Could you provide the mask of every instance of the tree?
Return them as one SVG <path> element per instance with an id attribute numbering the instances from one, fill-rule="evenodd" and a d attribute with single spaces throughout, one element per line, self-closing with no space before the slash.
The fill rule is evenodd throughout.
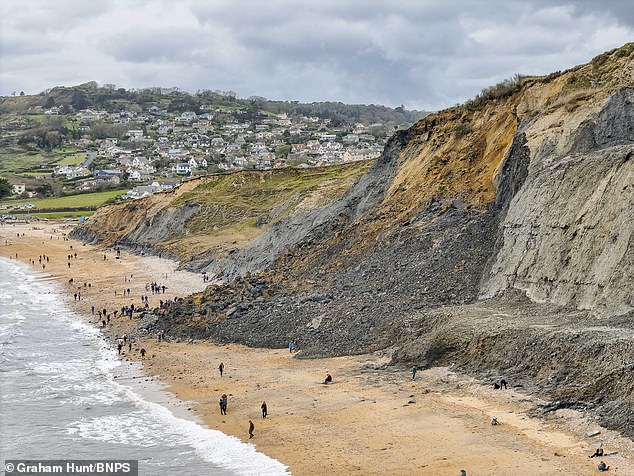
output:
<path id="1" fill-rule="evenodd" d="M 13 193 L 12 191 L 12 187 L 8 180 L 5 178 L 0 178 L 0 198 L 11 195 Z"/>
<path id="2" fill-rule="evenodd" d="M 45 143 L 49 148 L 53 148 L 58 147 L 61 145 L 61 137 L 59 132 L 57 131 L 50 131 L 46 133 L 45 138 Z"/>
<path id="3" fill-rule="evenodd" d="M 48 183 L 44 183 L 36 188 L 36 192 L 42 197 L 48 197 L 53 195 L 53 191 L 52 186 Z"/>
<path id="4" fill-rule="evenodd" d="M 287 157 L 293 147 L 290 145 L 281 145 L 275 148 L 275 154 L 277 158 L 283 158 Z"/>

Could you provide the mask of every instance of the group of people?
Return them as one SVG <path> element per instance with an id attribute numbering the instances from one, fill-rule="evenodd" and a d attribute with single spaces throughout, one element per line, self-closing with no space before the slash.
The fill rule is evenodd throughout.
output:
<path id="1" fill-rule="evenodd" d="M 599 446 L 592 455 L 589 456 L 589 458 L 599 457 L 603 457 L 604 455 L 604 451 L 601 444 Z M 604 461 L 600 461 L 599 465 L 598 466 L 598 470 L 602 472 L 610 470 L 609 469 L 609 467 Z"/>
<path id="2" fill-rule="evenodd" d="M 153 282 L 145 285 L 146 292 L 151 290 L 152 295 L 156 294 L 160 294 L 162 290 L 162 294 L 165 294 L 165 290 L 168 288 L 164 285 L 158 284 L 155 282 Z"/>
<path id="3" fill-rule="evenodd" d="M 228 399 L 227 395 L 223 393 L 220 398 L 219 402 L 220 412 L 221 415 L 227 415 L 227 411 Z M 263 401 L 260 407 L 262 416 L 264 420 L 268 415 L 268 406 L 266 402 L 267 401 Z M 252 420 L 249 420 L 249 439 L 253 438 L 254 434 L 254 424 Z M 224 373 L 225 366 L 223 362 L 221 362 L 218 367 L 219 372 L 221 378 Z M 329 374 L 328 376 L 332 380 Z"/>

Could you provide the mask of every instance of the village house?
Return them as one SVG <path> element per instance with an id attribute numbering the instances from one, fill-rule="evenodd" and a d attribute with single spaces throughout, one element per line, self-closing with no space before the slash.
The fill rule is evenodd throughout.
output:
<path id="1" fill-rule="evenodd" d="M 93 175 L 89 169 L 79 166 L 76 167 L 72 166 L 66 166 L 62 165 L 54 168 L 53 171 L 55 175 L 60 175 L 64 176 L 68 179 L 90 176 Z"/>
<path id="2" fill-rule="evenodd" d="M 128 130 L 126 133 L 126 137 L 133 141 L 137 139 L 138 139 L 142 138 L 144 134 L 143 130 Z"/>
<path id="3" fill-rule="evenodd" d="M 179 116 L 175 118 L 176 123 L 177 122 L 189 122 L 193 121 L 197 119 L 197 116 L 195 112 L 189 111 L 185 111 L 187 112 L 184 112 Z"/>
<path id="4" fill-rule="evenodd" d="M 120 177 L 121 171 L 117 169 L 112 169 L 110 170 L 96 170 L 93 172 L 94 182 L 97 184 L 120 184 Z"/>
<path id="5" fill-rule="evenodd" d="M 151 174 L 143 172 L 139 170 L 133 170 L 129 172 L 128 176 L 129 180 L 134 181 L 140 182 L 141 181 L 148 181 L 152 178 Z"/>
<path id="6" fill-rule="evenodd" d="M 187 175 L 191 173 L 191 167 L 189 163 L 177 163 L 172 167 L 172 171 L 178 175 Z"/>
<path id="7" fill-rule="evenodd" d="M 159 187 L 162 191 L 168 191 L 173 189 L 179 186 L 180 182 L 172 180 L 165 180 L 161 181 L 155 181 L 151 183 L 151 186 L 155 187 Z"/>
<path id="8" fill-rule="evenodd" d="M 122 199 L 134 199 L 132 200 L 140 199 L 161 191 L 161 186 L 147 185 L 145 186 L 139 186 L 135 187 L 122 196 Z"/>

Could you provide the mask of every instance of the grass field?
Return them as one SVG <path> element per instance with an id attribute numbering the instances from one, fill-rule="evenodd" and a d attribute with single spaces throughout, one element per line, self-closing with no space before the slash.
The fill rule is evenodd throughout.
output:
<path id="1" fill-rule="evenodd" d="M 33 213 L 29 215 L 45 219 L 54 220 L 66 218 L 74 218 L 91 216 L 94 213 L 90 211 L 82 211 L 78 212 L 62 212 L 40 213 Z M 14 215 L 19 216 L 19 213 Z"/>
<path id="2" fill-rule="evenodd" d="M 30 203 L 36 206 L 36 209 L 31 210 L 32 214 L 48 210 L 62 210 L 66 209 L 83 210 L 95 209 L 110 200 L 126 192 L 126 190 L 116 190 L 112 191 L 107 191 L 53 198 L 10 201 L 0 202 L 0 206 L 15 206 Z"/>
<path id="3" fill-rule="evenodd" d="M 59 148 L 53 149 L 53 152 L 57 154 L 73 154 L 78 152 L 82 152 L 82 149 L 66 147 L 63 147 Z"/>
<path id="4" fill-rule="evenodd" d="M 72 154 L 63 156 L 60 160 L 55 161 L 55 165 L 59 165 L 74 166 L 80 165 L 85 162 L 87 158 L 87 154 L 84 152 L 77 152 Z"/>
<path id="5" fill-rule="evenodd" d="M 52 176 L 50 171 L 47 172 L 28 172 L 20 173 L 19 176 L 26 177 L 34 178 L 43 177 L 48 177 Z"/>
<path id="6" fill-rule="evenodd" d="M 27 171 L 39 166 L 40 163 L 47 163 L 48 161 L 41 153 L 27 154 L 21 153 L 17 154 L 13 153 L 0 153 L 0 171 L 7 172 L 17 173 L 21 171 Z"/>

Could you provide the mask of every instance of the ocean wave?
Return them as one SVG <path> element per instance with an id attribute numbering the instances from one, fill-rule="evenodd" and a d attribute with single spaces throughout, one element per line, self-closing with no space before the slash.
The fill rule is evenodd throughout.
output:
<path id="1" fill-rule="evenodd" d="M 130 388 L 125 387 L 128 394 L 140 407 L 145 409 L 157 420 L 161 422 L 174 433 L 179 435 L 182 439 L 181 443 L 185 443 L 195 449 L 198 455 L 207 461 L 240 474 L 249 475 L 288 475 L 287 467 L 278 461 L 256 451 L 255 446 L 243 443 L 237 438 L 212 429 L 205 428 L 195 422 L 177 417 L 169 410 L 160 404 L 148 401 L 143 398 Z"/>
<path id="2" fill-rule="evenodd" d="M 42 400 L 56 408 L 61 406 L 78 407 L 108 407 L 107 413 L 119 409 L 119 413 L 78 419 L 75 412 L 63 427 L 71 438 L 96 440 L 126 446 L 190 448 L 201 459 L 237 474 L 252 475 L 274 475 L 289 474 L 283 464 L 256 451 L 255 447 L 218 431 L 205 428 L 193 421 L 179 418 L 160 404 L 148 401 L 128 387 L 115 380 L 112 371 L 122 365 L 113 348 L 103 338 L 97 328 L 87 323 L 66 305 L 60 288 L 54 282 L 37 280 L 35 272 L 20 264 L 0 260 L 0 272 L 8 271 L 6 275 L 16 278 L 16 283 L 8 294 L 27 309 L 37 309 L 36 320 L 8 319 L 2 322 L 32 322 L 37 335 L 30 335 L 26 342 L 27 359 L 17 371 L 19 376 L 11 381 L 11 399 Z M 62 330 L 42 319 L 50 317 L 56 322 L 63 322 Z M 30 351 L 45 353 L 34 359 Z M 88 350 L 81 347 L 84 343 L 90 344 Z M 3 373 L 3 381 L 12 375 Z"/>

